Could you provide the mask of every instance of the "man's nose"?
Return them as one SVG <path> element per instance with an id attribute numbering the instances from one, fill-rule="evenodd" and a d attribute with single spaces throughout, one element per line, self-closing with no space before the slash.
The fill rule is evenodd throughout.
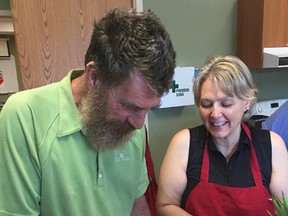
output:
<path id="1" fill-rule="evenodd" d="M 139 129 L 142 128 L 144 123 L 147 112 L 147 110 L 142 110 L 140 111 L 134 112 L 134 113 L 128 116 L 128 120 L 129 124 L 133 126 L 135 129 Z"/>

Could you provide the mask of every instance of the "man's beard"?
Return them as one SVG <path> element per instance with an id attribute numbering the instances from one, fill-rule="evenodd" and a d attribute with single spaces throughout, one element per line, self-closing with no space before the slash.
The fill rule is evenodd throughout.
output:
<path id="1" fill-rule="evenodd" d="M 83 126 L 83 132 L 87 137 L 92 147 L 98 151 L 104 151 L 116 148 L 120 148 L 124 146 L 127 141 L 133 136 L 133 132 L 135 129 L 127 122 L 123 122 L 115 120 L 108 120 L 107 116 L 109 112 L 107 105 L 106 93 L 101 89 L 97 88 L 96 90 L 89 91 L 86 96 L 82 100 L 79 109 Z"/>

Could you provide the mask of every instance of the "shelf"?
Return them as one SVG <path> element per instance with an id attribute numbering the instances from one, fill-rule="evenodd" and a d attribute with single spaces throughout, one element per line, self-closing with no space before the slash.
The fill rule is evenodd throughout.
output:
<path id="1" fill-rule="evenodd" d="M 0 17 L 12 17 L 12 15 L 11 10 L 0 10 Z"/>
<path id="2" fill-rule="evenodd" d="M 12 17 L 0 17 L 0 34 L 5 35 L 10 35 L 14 34 L 14 30 Z"/>

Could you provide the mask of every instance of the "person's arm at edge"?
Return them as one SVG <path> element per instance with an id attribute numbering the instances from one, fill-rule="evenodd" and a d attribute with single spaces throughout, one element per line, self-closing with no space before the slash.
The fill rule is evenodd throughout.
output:
<path id="1" fill-rule="evenodd" d="M 181 198 L 184 191 L 186 187 L 187 181 L 186 173 L 188 158 L 189 151 L 190 133 L 188 129 L 184 129 L 177 133 L 172 139 L 165 156 L 160 170 L 159 185 L 156 204 L 157 210 L 159 216 L 176 216 L 174 215 L 181 216 L 190 215 L 184 210 L 180 207 L 181 203 Z"/>
<path id="2" fill-rule="evenodd" d="M 35 144 L 33 142 L 32 134 L 30 134 L 33 123 L 30 113 L 30 110 L 28 106 L 23 105 L 23 101 L 18 98 L 24 98 L 21 96 L 12 95 L 7 101 L 1 113 L 0 128 L 0 142 L 1 150 L 0 157 L 2 161 L 0 167 L 1 172 L 6 174 L 1 175 L 0 184 L 1 191 L 0 196 L 0 215 L 40 215 L 40 207 L 39 203 L 40 197 L 40 168 L 39 170 L 40 163 L 37 157 L 37 152 Z"/>
<path id="3" fill-rule="evenodd" d="M 283 140 L 279 135 L 272 131 L 270 131 L 272 147 L 272 174 L 270 183 L 269 188 L 272 195 L 273 196 L 277 197 L 282 200 L 282 193 L 283 191 L 286 196 L 288 196 L 288 171 L 287 173 L 288 167 L 288 153 L 285 144 Z"/>

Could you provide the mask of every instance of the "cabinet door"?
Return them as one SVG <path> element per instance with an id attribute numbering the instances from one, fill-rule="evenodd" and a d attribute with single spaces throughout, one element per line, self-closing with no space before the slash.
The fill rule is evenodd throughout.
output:
<path id="1" fill-rule="evenodd" d="M 116 7 L 129 8 L 133 6 L 132 0 L 39 0 L 28 0 L 30 1 L 11 0 L 11 10 L 12 10 L 16 44 L 18 53 L 23 89 L 28 89 L 48 84 L 62 79 L 68 72 L 71 68 L 84 68 L 84 56 L 89 44 L 93 27 L 94 19 L 98 20 L 109 10 Z"/>
<path id="2" fill-rule="evenodd" d="M 237 56 L 245 62 L 249 68 L 262 68 L 263 64 L 263 47 L 279 47 L 288 46 L 288 0 L 238 0 L 238 12 L 237 35 Z"/>
<path id="3" fill-rule="evenodd" d="M 286 0 L 265 0 L 264 8 L 263 33 L 263 47 L 279 47 L 288 46 L 288 1 Z"/>

